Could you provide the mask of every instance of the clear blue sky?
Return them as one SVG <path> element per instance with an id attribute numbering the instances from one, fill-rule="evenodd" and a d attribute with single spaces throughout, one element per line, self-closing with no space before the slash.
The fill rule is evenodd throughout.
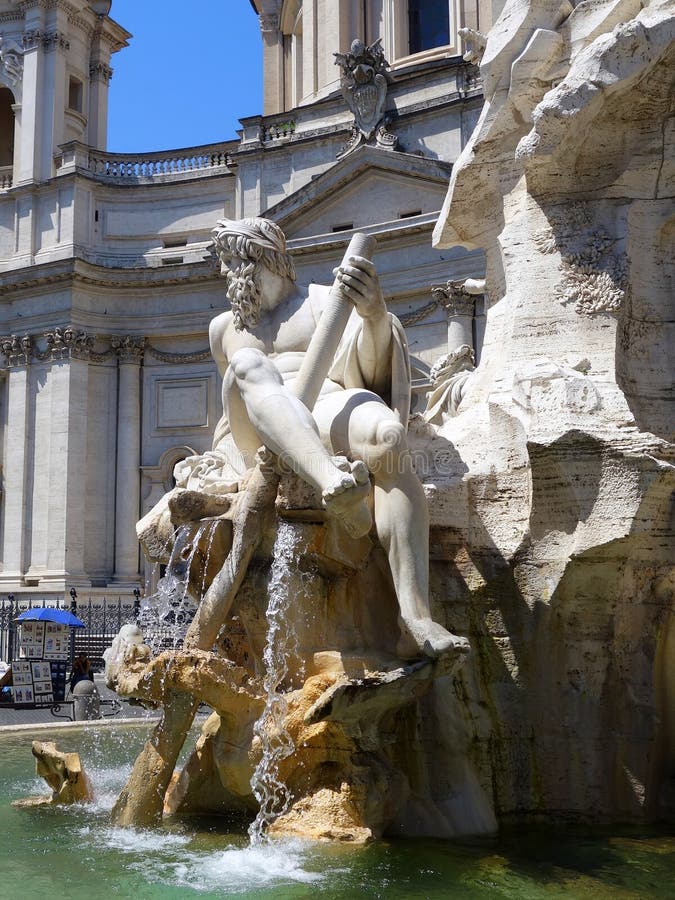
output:
<path id="1" fill-rule="evenodd" d="M 114 72 L 110 87 L 108 149 L 117 153 L 173 149 L 235 138 L 239 118 L 262 113 L 262 45 L 258 19 L 248 0 L 114 0 L 110 16 L 134 36 L 127 47 L 112 56 Z"/>

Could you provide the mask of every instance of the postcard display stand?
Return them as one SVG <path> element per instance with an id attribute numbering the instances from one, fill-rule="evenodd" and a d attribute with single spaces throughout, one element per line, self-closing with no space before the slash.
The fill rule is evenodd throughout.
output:
<path id="1" fill-rule="evenodd" d="M 68 626 L 44 621 L 22 622 L 20 638 L 20 659 L 12 662 L 14 702 L 39 705 L 63 701 L 65 696 L 66 672 L 69 655 L 70 632 Z"/>

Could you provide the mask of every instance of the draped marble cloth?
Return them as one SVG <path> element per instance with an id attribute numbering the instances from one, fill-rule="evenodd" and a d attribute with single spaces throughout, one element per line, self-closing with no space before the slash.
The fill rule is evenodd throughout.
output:
<path id="1" fill-rule="evenodd" d="M 177 486 L 210 494 L 232 493 L 239 489 L 239 484 L 248 467 L 233 439 L 227 418 L 224 414 L 215 429 L 213 449 L 201 455 L 189 457 L 177 463 L 174 473 Z M 387 313 L 391 331 L 389 391 L 382 398 L 387 405 L 396 412 L 401 422 L 407 427 L 409 415 L 411 394 L 411 373 L 407 342 L 402 325 L 393 314 Z M 351 315 L 325 383 L 325 389 L 334 389 L 336 384 L 345 389 L 370 389 L 363 374 L 359 359 L 358 340 L 362 330 L 362 320 L 354 310 Z M 310 302 L 317 321 L 320 313 L 317 307 L 318 291 L 310 290 Z M 292 380 L 288 383 L 292 390 Z"/>

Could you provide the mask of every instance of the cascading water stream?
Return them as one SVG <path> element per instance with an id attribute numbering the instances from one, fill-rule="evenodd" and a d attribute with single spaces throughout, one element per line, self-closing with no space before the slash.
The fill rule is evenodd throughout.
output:
<path id="1" fill-rule="evenodd" d="M 281 520 L 276 538 L 268 588 L 267 633 L 263 659 L 265 667 L 264 684 L 266 699 L 264 711 L 254 727 L 254 732 L 261 742 L 262 754 L 251 780 L 251 787 L 259 805 L 259 812 L 248 830 L 252 845 L 263 843 L 268 826 L 288 810 L 292 798 L 288 788 L 281 779 L 279 773 L 279 764 L 294 752 L 295 746 L 285 726 L 288 707 L 286 696 L 280 689 L 288 675 L 290 659 L 297 654 L 297 634 L 291 623 L 289 611 L 296 598 L 291 586 L 297 576 L 300 538 L 297 528 Z"/>

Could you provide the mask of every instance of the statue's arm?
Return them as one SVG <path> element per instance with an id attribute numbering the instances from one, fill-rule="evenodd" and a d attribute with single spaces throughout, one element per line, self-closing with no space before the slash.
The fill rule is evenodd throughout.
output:
<path id="1" fill-rule="evenodd" d="M 380 395 L 388 395 L 390 390 L 392 333 L 390 322 L 378 277 L 373 263 L 362 257 L 351 257 L 347 265 L 342 265 L 337 271 L 337 275 L 341 282 L 346 294 L 354 305 L 362 321 L 362 327 L 357 340 L 357 351 L 360 369 L 366 385 L 369 389 Z"/>
<path id="2" fill-rule="evenodd" d="M 212 320 L 209 326 L 209 341 L 211 353 L 215 361 L 221 376 L 224 376 L 228 366 L 228 362 L 224 346 L 224 338 L 229 318 L 229 313 L 224 313 Z"/>

